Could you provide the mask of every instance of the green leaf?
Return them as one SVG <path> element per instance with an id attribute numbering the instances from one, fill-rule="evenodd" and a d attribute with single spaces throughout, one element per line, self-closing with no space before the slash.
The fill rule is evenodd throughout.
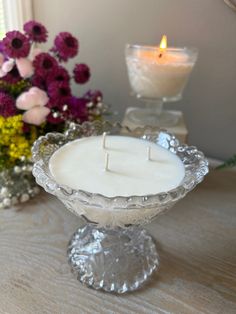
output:
<path id="1" fill-rule="evenodd" d="M 216 169 L 221 169 L 230 168 L 236 166 L 236 154 L 234 155 L 230 158 L 227 160 L 222 164 L 215 168 Z"/>

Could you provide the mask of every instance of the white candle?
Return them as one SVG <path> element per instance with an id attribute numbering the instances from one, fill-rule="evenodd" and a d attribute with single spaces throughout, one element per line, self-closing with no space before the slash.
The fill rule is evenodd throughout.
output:
<path id="1" fill-rule="evenodd" d="M 144 195 L 154 194 L 167 191 L 178 186 L 184 178 L 185 172 L 183 163 L 176 155 L 156 144 L 144 140 L 131 137 L 119 136 L 106 136 L 106 149 L 104 150 L 101 144 L 103 140 L 103 136 L 94 136 L 75 140 L 63 146 L 52 155 L 49 162 L 49 168 L 52 175 L 56 181 L 60 184 L 66 185 L 72 188 L 100 194 L 110 197 L 119 196 Z M 104 171 L 105 153 L 109 153 L 109 162 L 108 171 Z M 151 160 L 147 160 L 147 149 L 149 146 L 151 150 Z"/>
<path id="2" fill-rule="evenodd" d="M 127 56 L 126 58 L 130 83 L 133 90 L 139 96 L 143 97 L 157 99 L 155 98 L 164 99 L 162 98 L 176 99 L 180 98 L 183 90 L 194 65 L 197 57 L 196 51 L 185 48 L 167 48 L 167 37 L 163 36 L 159 47 L 151 46 L 141 46 L 135 45 L 127 47 Z"/>
<path id="3" fill-rule="evenodd" d="M 140 51 L 135 57 L 131 56 L 127 57 L 128 73 L 131 86 L 135 93 L 142 97 L 151 98 L 160 98 L 175 97 L 181 95 L 193 67 L 194 63 L 192 62 L 188 62 L 188 56 L 184 51 L 183 53 L 172 51 L 167 49 L 161 57 L 157 47 L 157 51 L 144 52 Z"/>

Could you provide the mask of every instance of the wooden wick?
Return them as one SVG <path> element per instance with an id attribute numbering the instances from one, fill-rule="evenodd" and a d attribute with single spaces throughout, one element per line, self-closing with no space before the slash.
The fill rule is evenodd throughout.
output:
<path id="1" fill-rule="evenodd" d="M 105 157 L 105 165 L 104 169 L 105 171 L 109 171 L 108 164 L 109 166 L 109 153 L 106 152 Z"/>
<path id="2" fill-rule="evenodd" d="M 105 149 L 106 145 L 106 137 L 107 133 L 105 132 L 104 131 L 102 138 L 102 148 Z"/>
<path id="3" fill-rule="evenodd" d="M 151 148 L 149 145 L 147 148 L 147 160 L 150 161 L 151 159 Z"/>

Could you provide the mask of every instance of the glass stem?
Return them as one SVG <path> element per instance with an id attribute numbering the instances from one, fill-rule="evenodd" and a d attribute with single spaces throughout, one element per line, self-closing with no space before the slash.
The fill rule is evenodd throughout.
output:
<path id="1" fill-rule="evenodd" d="M 151 117 L 153 115 L 157 116 L 160 116 L 162 112 L 163 108 L 163 100 L 161 99 L 156 99 L 154 100 L 146 100 L 146 108 L 148 111 Z"/>

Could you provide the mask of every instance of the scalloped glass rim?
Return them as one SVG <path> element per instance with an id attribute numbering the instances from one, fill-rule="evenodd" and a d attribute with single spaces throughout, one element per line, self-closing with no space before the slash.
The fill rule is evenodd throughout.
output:
<path id="1" fill-rule="evenodd" d="M 183 46 L 185 47 L 168 47 L 167 46 L 166 51 L 170 52 L 181 53 L 185 52 L 191 60 L 191 62 L 195 63 L 197 59 L 199 51 L 198 48 L 194 47 L 189 47 Z M 130 51 L 142 50 L 145 51 L 155 51 L 160 48 L 159 47 L 159 46 L 144 45 L 134 44 L 126 44 L 125 50 L 126 56 L 130 55 Z"/>
<path id="2" fill-rule="evenodd" d="M 155 50 L 160 47 L 158 46 L 147 45 L 133 44 L 126 44 L 126 47 L 129 48 L 142 49 L 146 50 L 147 49 L 151 50 Z M 196 53 L 198 52 L 198 48 L 190 46 L 191 47 L 182 46 L 184 47 L 169 47 L 169 46 L 166 48 L 164 49 L 167 49 L 175 51 L 187 50 L 192 51 Z"/>
<path id="3" fill-rule="evenodd" d="M 60 133 L 49 133 L 44 136 L 39 137 L 35 142 L 32 148 L 32 154 L 34 163 L 33 170 L 33 174 L 36 178 L 36 182 L 44 188 L 48 192 L 60 198 L 79 198 L 82 203 L 100 208 L 99 204 L 103 204 L 107 203 L 105 207 L 112 209 L 136 209 L 145 207 L 152 208 L 159 205 L 164 205 L 168 203 L 168 207 L 183 197 L 199 183 L 203 180 L 204 176 L 208 173 L 208 162 L 204 155 L 193 146 L 181 145 L 175 136 L 164 130 L 157 127 L 139 127 L 134 130 L 130 130 L 127 126 L 123 126 L 118 122 L 112 123 L 107 121 L 96 121 L 92 122 L 85 122 L 80 125 L 73 123 L 69 129 L 64 134 Z M 126 135 L 139 137 L 159 144 L 168 149 L 172 152 L 178 155 L 184 164 L 185 168 L 185 176 L 181 184 L 174 189 L 156 194 L 139 196 L 133 195 L 128 197 L 122 196 L 108 197 L 100 194 L 87 192 L 87 191 L 73 189 L 67 186 L 58 184 L 51 175 L 48 166 L 48 161 L 52 154 L 60 147 L 66 143 L 80 137 L 102 134 L 105 131 L 110 130 L 112 134 L 119 134 L 111 131 L 117 130 L 125 130 Z M 56 148 L 48 153 L 43 148 L 51 146 L 56 144 Z"/>

